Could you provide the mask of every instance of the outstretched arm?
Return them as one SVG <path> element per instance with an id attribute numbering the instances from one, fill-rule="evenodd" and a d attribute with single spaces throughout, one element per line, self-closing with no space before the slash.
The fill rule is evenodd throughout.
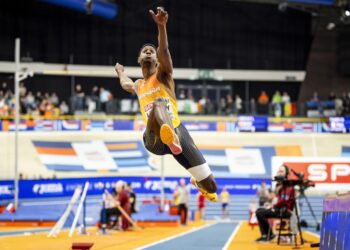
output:
<path id="1" fill-rule="evenodd" d="M 120 83 L 123 89 L 131 93 L 134 93 L 135 91 L 135 83 L 125 74 L 124 70 L 124 66 L 118 63 L 115 66 L 115 70 L 120 80 Z"/>
<path id="2" fill-rule="evenodd" d="M 172 74 L 173 69 L 171 56 L 168 47 L 168 40 L 167 35 L 166 24 L 168 20 L 168 14 L 164 9 L 163 7 L 157 7 L 157 14 L 156 14 L 151 10 L 149 11 L 153 19 L 157 24 L 158 28 L 158 47 L 157 51 L 158 59 L 160 63 L 160 70 L 165 73 Z"/>

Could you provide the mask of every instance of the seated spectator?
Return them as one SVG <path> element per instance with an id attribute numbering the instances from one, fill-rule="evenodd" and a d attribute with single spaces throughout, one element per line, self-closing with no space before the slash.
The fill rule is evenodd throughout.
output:
<path id="1" fill-rule="evenodd" d="M 60 114 L 63 115 L 67 115 L 69 112 L 69 108 L 65 101 L 62 101 L 60 107 L 59 106 L 60 110 Z"/>
<path id="2" fill-rule="evenodd" d="M 130 215 L 130 210 L 129 197 L 127 192 L 125 189 L 125 183 L 122 181 L 118 181 L 116 184 L 111 196 L 106 196 L 107 203 L 105 208 L 102 208 L 100 215 L 100 221 L 99 225 L 101 226 L 105 225 L 108 227 L 113 227 L 116 225 L 109 225 L 112 216 L 117 216 L 117 222 L 121 216 L 121 222 L 121 228 L 118 229 L 126 230 L 130 227 L 129 222 L 122 214 L 119 209 L 118 204 L 124 211 Z"/>
<path id="3" fill-rule="evenodd" d="M 53 92 L 49 98 L 50 102 L 55 106 L 58 106 L 59 104 L 59 99 L 55 92 Z"/>
<path id="4" fill-rule="evenodd" d="M 26 108 L 28 113 L 35 109 L 36 107 L 35 102 L 35 98 L 30 90 L 24 100 L 24 104 Z"/>

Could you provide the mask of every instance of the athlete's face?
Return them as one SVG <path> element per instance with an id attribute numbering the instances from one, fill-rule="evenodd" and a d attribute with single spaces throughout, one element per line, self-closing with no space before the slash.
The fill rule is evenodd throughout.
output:
<path id="1" fill-rule="evenodd" d="M 140 65 L 143 65 L 145 63 L 152 63 L 156 64 L 158 62 L 157 58 L 156 51 L 152 46 L 145 46 L 141 51 L 138 59 L 138 63 L 139 61 Z"/>

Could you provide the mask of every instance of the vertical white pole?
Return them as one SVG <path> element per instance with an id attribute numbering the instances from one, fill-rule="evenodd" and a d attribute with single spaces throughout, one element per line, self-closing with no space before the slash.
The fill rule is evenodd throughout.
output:
<path id="1" fill-rule="evenodd" d="M 15 157 L 14 161 L 15 165 L 14 172 L 14 179 L 15 183 L 14 194 L 14 203 L 16 210 L 18 206 L 18 193 L 19 195 L 18 180 L 19 176 L 18 175 L 18 141 L 19 119 L 19 111 L 20 113 L 19 106 L 19 84 L 20 62 L 20 38 L 16 38 L 15 41 L 15 64 L 16 68 L 15 75 L 15 82 L 14 86 L 15 90 Z"/>
<path id="2" fill-rule="evenodd" d="M 161 156 L 161 205 L 160 203 L 161 207 L 161 211 L 165 210 L 164 209 L 165 198 L 164 187 L 164 156 Z"/>

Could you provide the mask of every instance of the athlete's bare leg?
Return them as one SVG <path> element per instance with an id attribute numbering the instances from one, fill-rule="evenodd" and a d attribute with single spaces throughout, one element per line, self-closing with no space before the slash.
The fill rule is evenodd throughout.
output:
<path id="1" fill-rule="evenodd" d="M 171 119 L 166 109 L 166 103 L 163 99 L 159 98 L 160 99 L 155 100 L 152 110 L 149 115 L 146 130 L 147 134 L 152 131 L 157 137 L 161 139 L 161 141 L 169 147 L 174 155 L 181 154 L 182 150 L 178 137 L 174 131 Z"/>

